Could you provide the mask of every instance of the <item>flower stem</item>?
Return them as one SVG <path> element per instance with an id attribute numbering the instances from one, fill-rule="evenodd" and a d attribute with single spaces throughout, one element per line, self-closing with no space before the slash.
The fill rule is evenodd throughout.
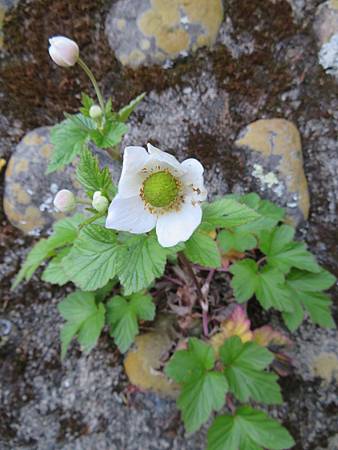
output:
<path id="1" fill-rule="evenodd" d="M 199 282 L 197 278 L 189 261 L 182 252 L 178 252 L 178 257 L 184 267 L 185 267 L 195 286 L 200 298 L 200 303 L 202 310 L 202 314 L 203 332 L 206 337 L 209 335 L 208 328 L 208 298 L 204 295 Z"/>
<path id="2" fill-rule="evenodd" d="M 81 58 L 79 58 L 77 62 L 84 71 L 92 83 L 92 84 L 94 88 L 103 114 L 105 114 L 105 106 L 102 94 L 93 73 Z"/>

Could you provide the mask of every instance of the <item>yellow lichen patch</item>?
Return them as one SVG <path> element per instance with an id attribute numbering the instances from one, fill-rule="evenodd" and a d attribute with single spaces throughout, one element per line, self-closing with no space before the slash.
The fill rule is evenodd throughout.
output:
<path id="1" fill-rule="evenodd" d="M 145 55 L 139 50 L 135 49 L 128 55 L 127 60 L 130 65 L 137 65 L 141 63 L 145 60 Z"/>
<path id="2" fill-rule="evenodd" d="M 0 174 L 2 170 L 4 168 L 6 164 L 6 160 L 2 158 L 0 160 Z"/>
<path id="3" fill-rule="evenodd" d="M 146 50 L 150 48 L 150 41 L 146 39 L 142 39 L 140 43 L 140 48 L 141 46 L 142 50 Z"/>
<path id="4" fill-rule="evenodd" d="M 6 179 L 7 178 L 12 177 L 14 171 L 15 163 L 15 162 L 14 158 L 11 158 L 8 163 L 5 174 Z"/>
<path id="5" fill-rule="evenodd" d="M 169 29 L 164 29 L 157 35 L 156 40 L 158 47 L 168 54 L 173 55 L 177 54 L 188 49 L 190 42 L 189 34 L 185 30 L 181 29 L 173 30 Z"/>
<path id="6" fill-rule="evenodd" d="M 45 221 L 41 214 L 40 210 L 37 207 L 33 206 L 29 206 L 26 210 L 23 219 L 22 219 L 20 228 L 24 231 L 28 232 L 43 227 L 45 223 Z"/>
<path id="7" fill-rule="evenodd" d="M 26 159 L 22 159 L 18 160 L 13 160 L 14 168 L 14 173 L 17 174 L 23 172 L 27 172 L 29 167 L 29 161 Z M 6 175 L 8 176 L 7 172 Z"/>
<path id="8" fill-rule="evenodd" d="M 319 377 L 327 384 L 331 383 L 334 380 L 338 381 L 338 359 L 335 353 L 328 353 L 324 352 L 314 359 L 312 365 L 314 374 Z"/>
<path id="9" fill-rule="evenodd" d="M 141 389 L 154 391 L 154 392 L 172 397 L 176 396 L 178 392 L 178 387 L 166 377 L 160 369 L 161 359 L 169 350 L 171 346 L 171 340 L 166 333 L 154 332 L 149 333 L 137 336 L 135 341 L 134 348 L 129 351 L 124 362 L 124 366 L 128 377 L 131 383 Z"/>
<path id="10" fill-rule="evenodd" d="M 43 157 L 47 159 L 49 159 L 52 153 L 53 149 L 53 148 L 52 144 L 46 144 L 41 147 L 40 152 Z"/>
<path id="11" fill-rule="evenodd" d="M 338 9 L 338 0 L 330 0 L 330 7 L 333 9 Z"/>
<path id="12" fill-rule="evenodd" d="M 126 20 L 124 19 L 118 19 L 117 22 L 117 26 L 118 30 L 122 31 L 123 30 L 125 29 L 126 25 Z"/>
<path id="13" fill-rule="evenodd" d="M 160 16 L 162 24 L 168 27 L 173 27 L 179 24 L 180 18 L 179 6 L 180 2 L 177 0 L 150 0 L 153 7 L 153 11 Z"/>
<path id="14" fill-rule="evenodd" d="M 223 5 L 221 0 L 183 0 L 180 2 L 186 12 L 187 16 L 191 22 L 199 23 L 207 30 L 210 37 L 210 41 L 213 42 L 216 38 L 219 28 L 223 18 Z"/>
<path id="15" fill-rule="evenodd" d="M 28 145 L 38 145 L 42 144 L 45 140 L 44 137 L 35 132 L 33 132 L 28 134 L 24 137 L 23 142 Z"/>
<path id="16" fill-rule="evenodd" d="M 11 193 L 20 204 L 26 205 L 30 203 L 31 199 L 30 195 L 25 191 L 20 183 L 12 183 L 10 186 Z"/>
<path id="17" fill-rule="evenodd" d="M 283 177 L 288 190 L 288 192 L 297 194 L 299 198 L 299 207 L 305 219 L 308 218 L 310 205 L 307 181 L 304 174 L 301 142 L 299 132 L 294 124 L 284 119 L 270 119 L 266 120 L 259 120 L 249 125 L 246 130 L 244 136 L 236 141 L 236 146 L 246 146 L 255 151 L 260 153 L 266 158 L 268 158 L 276 156 L 280 158 L 276 168 Z"/>

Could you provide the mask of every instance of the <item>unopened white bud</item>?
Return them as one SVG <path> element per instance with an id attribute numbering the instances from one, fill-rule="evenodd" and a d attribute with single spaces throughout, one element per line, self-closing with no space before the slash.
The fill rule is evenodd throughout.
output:
<path id="1" fill-rule="evenodd" d="M 96 105 L 92 105 L 89 110 L 89 114 L 91 118 L 95 120 L 95 119 L 99 119 L 102 115 L 102 111 L 100 107 L 101 106 Z"/>
<path id="2" fill-rule="evenodd" d="M 109 202 L 107 198 L 106 197 L 102 195 L 100 191 L 96 191 L 93 196 L 92 205 L 94 209 L 101 213 L 101 212 L 105 212 L 107 210 Z"/>
<path id="3" fill-rule="evenodd" d="M 58 211 L 66 213 L 72 211 L 76 206 L 76 199 L 73 193 L 70 191 L 66 189 L 61 189 L 56 195 L 53 203 L 55 207 Z"/>
<path id="4" fill-rule="evenodd" d="M 49 45 L 50 43 L 49 52 L 50 56 L 54 62 L 58 65 L 62 67 L 70 67 L 76 64 L 79 58 L 79 48 L 76 42 L 66 37 L 62 36 L 56 36 L 49 39 Z"/>

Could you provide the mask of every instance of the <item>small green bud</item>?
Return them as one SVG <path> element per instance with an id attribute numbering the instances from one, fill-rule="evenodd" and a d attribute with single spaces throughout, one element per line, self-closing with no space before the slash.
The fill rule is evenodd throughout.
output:
<path id="1" fill-rule="evenodd" d="M 101 106 L 96 105 L 92 105 L 89 110 L 89 114 L 91 118 L 95 120 L 100 118 L 102 115 L 102 111 L 100 107 Z"/>
<path id="2" fill-rule="evenodd" d="M 58 211 L 66 213 L 72 211 L 76 206 L 76 199 L 73 193 L 67 189 L 63 189 L 58 192 L 55 197 L 53 202 L 55 207 Z"/>
<path id="3" fill-rule="evenodd" d="M 94 209 L 101 213 L 106 211 L 108 207 L 109 202 L 107 198 L 106 197 L 102 195 L 100 191 L 96 191 L 93 196 L 92 205 Z"/>

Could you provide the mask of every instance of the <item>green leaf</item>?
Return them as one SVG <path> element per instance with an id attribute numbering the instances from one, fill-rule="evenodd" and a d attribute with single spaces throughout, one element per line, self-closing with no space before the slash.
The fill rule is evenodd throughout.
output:
<path id="1" fill-rule="evenodd" d="M 53 234 L 47 239 L 42 239 L 32 248 L 14 281 L 12 287 L 14 290 L 18 285 L 23 280 L 27 281 L 31 278 L 37 268 L 41 265 L 43 261 L 50 257 L 55 255 L 55 250 L 73 242 L 77 235 L 78 225 L 81 221 L 83 217 L 81 214 L 77 214 L 70 218 L 63 219 L 55 223 L 53 229 Z"/>
<path id="2" fill-rule="evenodd" d="M 224 375 L 213 370 L 215 359 L 214 351 L 210 346 L 195 338 L 190 338 L 188 345 L 188 349 L 177 351 L 166 366 L 165 372 L 169 377 L 182 384 L 182 388 L 181 393 L 177 401 L 178 408 L 181 410 L 184 423 L 188 432 L 196 431 L 203 423 L 207 421 L 213 410 L 218 411 L 223 407 L 228 386 Z"/>
<path id="3" fill-rule="evenodd" d="M 108 122 L 105 127 L 103 131 L 97 129 L 90 131 L 90 137 L 98 147 L 103 148 L 110 148 L 115 146 L 120 143 L 124 135 L 128 130 L 128 126 L 123 123 L 119 122 Z"/>
<path id="4" fill-rule="evenodd" d="M 236 229 L 232 230 L 222 230 L 218 235 L 218 240 L 220 247 L 224 252 L 228 252 L 234 250 L 241 252 L 255 248 L 257 244 L 256 238 L 251 234 L 243 232 L 240 232 Z"/>
<path id="5" fill-rule="evenodd" d="M 203 214 L 202 225 L 205 229 L 210 230 L 219 227 L 223 227 L 232 228 L 255 220 L 259 218 L 259 215 L 254 210 L 232 198 L 224 197 L 211 203 L 205 203 L 203 206 Z"/>
<path id="6" fill-rule="evenodd" d="M 107 306 L 108 311 L 107 318 L 108 325 L 110 326 L 110 335 L 115 338 L 115 342 L 121 352 L 124 353 L 129 349 L 139 331 L 138 324 L 138 320 L 153 320 L 155 315 L 155 308 L 151 296 L 139 293 L 129 296 L 131 297 L 114 296 L 109 302 Z"/>
<path id="7" fill-rule="evenodd" d="M 70 281 L 68 274 L 64 271 L 62 263 L 63 258 L 69 254 L 70 250 L 69 247 L 60 251 L 57 256 L 52 259 L 48 264 L 47 268 L 44 271 L 41 278 L 43 281 L 54 284 L 57 284 L 61 286 L 65 284 Z"/>
<path id="8" fill-rule="evenodd" d="M 259 271 L 256 261 L 245 259 L 232 265 L 229 270 L 234 276 L 231 283 L 237 301 L 242 303 L 250 299 L 255 294 L 258 300 L 264 309 L 268 309 L 273 307 L 281 311 L 293 311 L 292 303 L 287 293 L 284 288 L 285 280 L 284 275 L 276 269 L 267 265 Z"/>
<path id="9" fill-rule="evenodd" d="M 185 248 L 184 253 L 189 260 L 195 264 L 199 264 L 203 266 L 213 268 L 217 268 L 221 266 L 221 258 L 219 250 L 216 242 L 207 234 L 200 230 L 196 230 L 193 234 L 191 238 L 185 243 Z"/>
<path id="10" fill-rule="evenodd" d="M 231 284 L 237 301 L 241 303 L 246 301 L 250 299 L 254 294 L 257 286 L 257 281 L 258 267 L 256 262 L 250 259 L 246 259 L 232 264 L 229 270 L 234 276 L 232 279 Z"/>
<path id="11" fill-rule="evenodd" d="M 89 225 L 82 229 L 78 237 L 75 241 L 72 249 L 68 256 L 63 259 L 63 268 L 73 282 L 84 291 L 92 291 L 100 288 L 106 285 L 110 279 L 114 278 L 117 274 L 118 261 L 122 254 L 120 246 L 117 240 L 117 234 L 113 231 L 105 228 L 99 225 Z"/>
<path id="12" fill-rule="evenodd" d="M 239 201 L 240 201 L 254 209 L 259 215 L 258 219 L 247 224 L 241 225 L 238 229 L 238 231 L 243 232 L 250 232 L 258 236 L 263 232 L 272 228 L 277 225 L 277 223 L 283 220 L 285 213 L 284 209 L 267 200 L 260 200 L 258 194 L 248 194 L 241 197 Z"/>
<path id="13" fill-rule="evenodd" d="M 263 347 L 253 342 L 242 343 L 241 339 L 237 335 L 226 340 L 220 351 L 220 356 L 224 366 L 224 373 L 228 381 L 230 390 L 240 401 L 245 402 L 251 399 L 257 401 L 268 404 L 278 404 L 282 403 L 282 399 L 279 386 L 277 382 L 278 377 L 274 374 L 262 371 L 273 361 L 273 354 Z"/>
<path id="14" fill-rule="evenodd" d="M 54 147 L 52 157 L 48 167 L 47 173 L 53 172 L 72 162 L 76 155 L 77 155 L 86 147 L 89 136 L 87 129 L 70 119 L 66 119 L 52 128 L 51 133 L 51 142 Z M 80 114 L 76 117 L 87 119 Z"/>
<path id="15" fill-rule="evenodd" d="M 80 111 L 84 116 L 89 117 L 90 117 L 89 112 L 90 108 L 95 104 L 94 100 L 84 93 L 81 93 L 81 102 L 83 106 L 80 109 Z"/>
<path id="16" fill-rule="evenodd" d="M 224 415 L 216 418 L 208 432 L 208 443 L 207 450 L 263 450 L 263 448 L 274 450 L 283 450 L 291 448 L 295 443 L 293 439 L 285 428 L 281 426 L 278 422 L 272 419 L 265 413 L 247 406 L 243 406 L 238 408 L 235 415 Z"/>
<path id="17" fill-rule="evenodd" d="M 118 274 L 120 281 L 124 288 L 124 294 L 128 295 L 134 292 L 138 292 L 147 287 L 158 277 L 162 276 L 164 272 L 166 262 L 166 258 L 169 252 L 168 249 L 161 247 L 158 242 L 155 234 L 148 235 L 132 235 L 127 238 L 123 244 L 123 252 L 122 256 L 119 260 Z"/>
<path id="18" fill-rule="evenodd" d="M 67 321 L 61 331 L 61 338 L 62 348 L 61 357 L 64 358 L 70 343 L 73 337 L 77 336 L 79 342 L 85 352 L 88 353 L 96 344 L 104 325 L 105 315 L 105 309 L 103 304 L 96 305 L 94 294 L 87 292 L 76 291 L 65 298 L 58 306 L 59 311 L 63 318 Z"/>
<path id="19" fill-rule="evenodd" d="M 284 313 L 283 318 L 286 324 L 291 331 L 297 329 L 302 322 L 304 317 L 303 308 L 308 312 L 312 321 L 321 326 L 327 328 L 335 328 L 335 324 L 330 310 L 331 300 L 328 296 L 320 291 L 330 288 L 335 282 L 335 277 L 323 269 L 317 273 L 303 271 L 293 268 L 286 278 L 286 289 L 293 306 L 293 311 L 289 313 Z"/>
<path id="20" fill-rule="evenodd" d="M 293 267 L 313 272 L 319 272 L 320 268 L 317 263 L 314 256 L 306 250 L 306 244 L 299 242 L 293 242 L 294 230 L 291 226 L 286 225 L 282 225 L 268 232 L 268 230 L 260 236 L 259 248 L 268 258 L 269 264 L 286 273 Z"/>
<path id="21" fill-rule="evenodd" d="M 118 120 L 122 122 L 126 122 L 130 115 L 138 105 L 143 99 L 145 97 L 146 93 L 144 92 L 131 101 L 130 103 L 119 110 L 118 115 Z"/>
<path id="22" fill-rule="evenodd" d="M 96 191 L 101 191 L 103 195 L 107 195 L 110 199 L 116 192 L 116 188 L 112 181 L 112 177 L 108 168 L 108 166 L 101 170 L 99 166 L 98 160 L 88 149 L 84 149 L 81 154 L 80 162 L 77 168 L 76 174 L 78 180 L 86 191 L 91 195 Z"/>

